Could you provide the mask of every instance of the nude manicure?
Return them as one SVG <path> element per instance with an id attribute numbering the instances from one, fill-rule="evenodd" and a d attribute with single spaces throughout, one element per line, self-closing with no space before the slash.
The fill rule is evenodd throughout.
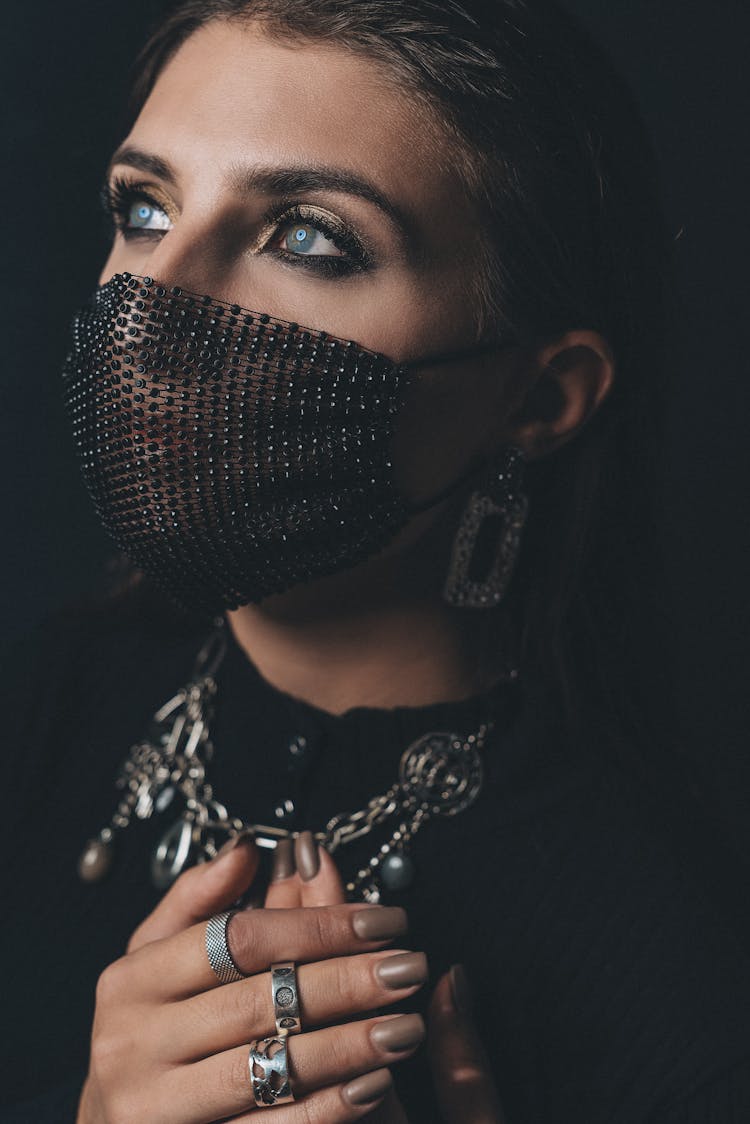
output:
<path id="1" fill-rule="evenodd" d="M 318 846 L 310 831 L 304 831 L 295 840 L 295 855 L 296 867 L 302 880 L 306 882 L 311 880 L 318 872 L 320 865 L 320 859 Z"/>
<path id="2" fill-rule="evenodd" d="M 355 935 L 364 940 L 388 940 L 407 933 L 408 923 L 406 912 L 401 907 L 382 907 L 378 906 L 357 912 L 353 915 L 352 924 Z"/>
<path id="3" fill-rule="evenodd" d="M 428 969 L 427 958 L 423 952 L 412 952 L 395 954 L 380 961 L 377 965 L 375 970 L 378 981 L 387 988 L 395 990 L 410 987 L 424 983 L 428 977 Z"/>
<path id="4" fill-rule="evenodd" d="M 274 852 L 270 878 L 271 883 L 293 876 L 296 868 L 295 864 L 294 843 L 291 838 L 282 838 L 277 842 Z"/>
<path id="5" fill-rule="evenodd" d="M 362 1075 L 344 1087 L 341 1094 L 348 1104 L 357 1106 L 371 1104 L 381 1099 L 388 1092 L 392 1085 L 391 1075 L 389 1069 L 380 1069 Z"/>
<path id="6" fill-rule="evenodd" d="M 371 1030 L 371 1039 L 377 1047 L 388 1052 L 396 1053 L 416 1047 L 425 1038 L 425 1028 L 423 1019 L 417 1014 L 404 1014 L 377 1023 Z"/>
<path id="7" fill-rule="evenodd" d="M 463 965 L 457 964 L 450 968 L 450 983 L 453 1002 L 456 1009 L 460 1014 L 470 1015 L 473 1005 L 471 988 Z"/>

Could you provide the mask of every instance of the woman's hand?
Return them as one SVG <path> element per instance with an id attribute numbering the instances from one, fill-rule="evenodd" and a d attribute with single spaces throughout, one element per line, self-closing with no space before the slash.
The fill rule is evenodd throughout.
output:
<path id="1" fill-rule="evenodd" d="M 443 1124 L 506 1124 L 486 1054 L 471 1017 L 471 1001 L 463 967 L 456 965 L 440 978 L 431 997 L 428 1020 L 428 1048 L 436 1095 Z M 334 861 L 323 848 L 314 849 L 309 833 L 304 833 L 297 843 L 298 869 L 296 874 L 271 884 L 265 904 L 286 906 L 335 904 L 345 901 L 343 886 Z M 392 1089 L 379 1105 L 366 1116 L 368 1124 L 410 1124 L 396 1093 Z M 308 877 L 301 877 L 300 867 Z"/>
<path id="2" fill-rule="evenodd" d="M 274 1107 L 274 1124 L 335 1124 L 362 1118 L 391 1086 L 387 1065 L 413 1053 L 424 1030 L 418 1016 L 363 1017 L 367 1012 L 393 1004 L 415 993 L 426 977 L 426 962 L 422 954 L 411 954 L 407 963 L 384 946 L 406 932 L 404 911 L 357 904 L 313 904 L 301 907 L 242 910 L 232 918 L 226 934 L 233 960 L 249 978 L 221 986 L 206 958 L 205 919 L 229 907 L 253 883 L 259 859 L 254 844 L 247 839 L 215 861 L 185 871 L 132 937 L 125 955 L 103 971 L 98 984 L 89 1074 L 79 1107 L 78 1124 L 113 1124 L 143 1120 L 153 1124 L 207 1124 L 224 1119 L 257 1121 L 248 1072 L 248 1042 L 275 1033 L 268 965 L 286 958 L 297 962 L 303 1032 L 289 1039 L 290 1068 L 295 1096 L 305 1101 Z M 377 1039 L 382 1029 L 404 1019 L 412 1033 L 412 1044 L 390 1051 Z M 411 982 L 385 973 L 378 975 L 381 964 L 407 964 L 413 971 Z M 278 904 L 285 892 L 282 882 L 268 896 Z"/>

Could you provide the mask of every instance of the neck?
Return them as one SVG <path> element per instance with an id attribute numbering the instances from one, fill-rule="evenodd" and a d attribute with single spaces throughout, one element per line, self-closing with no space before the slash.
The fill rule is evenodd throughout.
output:
<path id="1" fill-rule="evenodd" d="M 459 700 L 488 689 L 500 678 L 507 665 L 500 650 L 498 610 L 459 610 L 443 603 L 441 593 L 446 564 L 445 541 L 439 550 L 432 533 L 409 543 L 397 542 L 392 550 L 342 573 L 317 580 L 227 613 L 229 624 L 238 643 L 261 674 L 273 686 L 330 713 L 338 715 L 353 707 L 425 706 L 437 702 Z"/>

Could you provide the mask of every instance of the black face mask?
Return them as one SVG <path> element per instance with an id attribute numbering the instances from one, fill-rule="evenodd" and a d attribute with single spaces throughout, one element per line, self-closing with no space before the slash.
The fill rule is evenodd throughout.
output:
<path id="1" fill-rule="evenodd" d="M 475 469 L 424 504 L 410 504 L 395 485 L 389 451 L 395 423 L 412 370 L 500 347 L 497 343 L 402 365 L 357 344 L 203 296 L 123 273 L 101 286 L 72 322 L 72 346 L 64 367 L 65 398 L 72 420 L 85 478 L 104 526 L 127 556 L 181 606 L 211 613 L 258 600 L 310 579 L 351 567 L 382 549 L 415 513 L 431 508 L 464 483 Z"/>

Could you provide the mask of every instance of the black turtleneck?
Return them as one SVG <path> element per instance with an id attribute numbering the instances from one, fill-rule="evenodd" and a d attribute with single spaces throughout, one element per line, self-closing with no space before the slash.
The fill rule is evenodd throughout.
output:
<path id="1" fill-rule="evenodd" d="M 219 671 L 209 780 L 230 813 L 250 822 L 279 823 L 274 810 L 287 799 L 295 807 L 286 827 L 319 830 L 334 813 L 357 810 L 396 781 L 401 753 L 427 731 L 473 732 L 490 713 L 496 722 L 483 753 L 485 780 L 476 804 L 458 816 L 430 821 L 414 840 L 415 883 L 405 891 L 385 894 L 384 901 L 408 909 L 412 947 L 426 950 L 434 979 L 459 960 L 475 983 L 477 1022 L 492 1063 L 509 1124 L 746 1124 L 750 1117 L 750 959 L 742 913 L 718 891 L 710 872 L 721 862 L 722 887 L 733 881 L 726 856 L 695 862 L 694 822 L 675 812 L 668 794 L 643 783 L 608 721 L 591 714 L 583 739 L 563 735 L 551 714 L 522 682 L 504 682 L 473 699 L 390 709 L 357 707 L 335 717 L 269 685 L 228 634 L 228 650 Z M 170 822 L 169 811 L 132 824 L 118 838 L 114 867 L 101 883 L 83 884 L 75 873 L 79 853 L 115 811 L 117 768 L 158 707 L 187 680 L 204 633 L 104 611 L 95 616 L 59 617 L 14 652 L 5 676 L 4 925 L 4 1070 L 0 1088 L 0 1121 L 72 1122 L 86 1067 L 96 979 L 105 966 L 123 953 L 129 934 L 160 898 L 149 878 L 150 851 Z M 425 1094 L 430 1081 L 424 1049 L 393 1072 L 412 1124 L 436 1124 L 439 1111 Z M 346 875 L 371 851 L 344 847 L 335 856 Z M 404 1009 L 425 1009 L 426 990 Z"/>

